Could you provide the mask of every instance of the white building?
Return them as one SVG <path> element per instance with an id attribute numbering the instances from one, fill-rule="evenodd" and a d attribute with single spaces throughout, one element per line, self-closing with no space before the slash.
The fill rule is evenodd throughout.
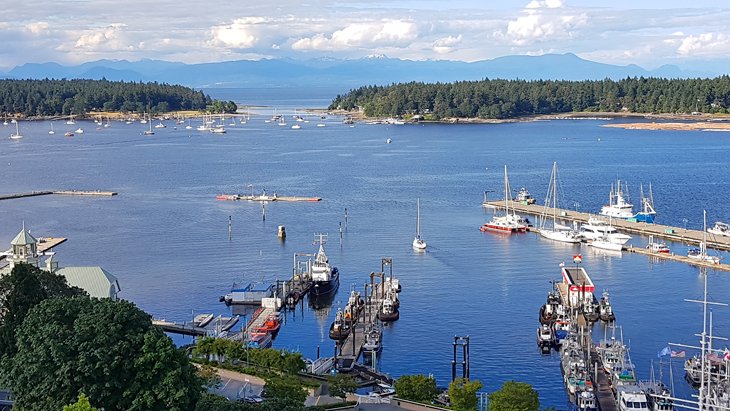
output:
<path id="1" fill-rule="evenodd" d="M 0 277 L 9 274 L 17 263 L 27 263 L 65 277 L 69 285 L 81 288 L 87 292 L 91 297 L 117 299 L 117 295 L 121 290 L 117 278 L 99 266 L 81 267 L 59 267 L 57 262 L 54 258 L 55 252 L 38 253 L 38 242 L 23 225 L 22 229 L 11 242 L 11 249 L 4 254 L 8 263 L 5 267 L 0 269 Z M 47 257 L 43 266 L 40 265 L 40 257 Z"/>

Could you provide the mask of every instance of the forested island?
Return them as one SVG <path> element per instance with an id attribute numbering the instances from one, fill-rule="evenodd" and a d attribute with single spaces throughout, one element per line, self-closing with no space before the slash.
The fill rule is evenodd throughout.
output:
<path id="1" fill-rule="evenodd" d="M 385 86 L 365 86 L 336 97 L 329 106 L 329 110 L 361 111 L 366 117 L 409 117 L 418 115 L 428 120 L 439 120 L 457 118 L 507 119 L 525 116 L 580 112 L 694 114 L 701 113 L 722 114 L 730 112 L 730 76 L 723 76 L 711 79 L 628 78 L 618 81 L 607 79 L 598 81 L 516 80 L 495 80 L 467 81 L 451 83 L 425 83 L 415 82 Z"/>
<path id="2" fill-rule="evenodd" d="M 182 86 L 153 82 L 149 83 L 100 80 L 73 79 L 67 80 L 43 79 L 45 80 L 0 80 L 0 114 L 13 116 L 20 115 L 27 117 L 78 115 L 82 116 L 90 112 L 118 112 L 157 113 L 184 110 L 207 110 L 217 113 L 225 112 L 230 114 L 238 109 L 233 101 L 225 102 L 212 99 L 201 91 Z"/>

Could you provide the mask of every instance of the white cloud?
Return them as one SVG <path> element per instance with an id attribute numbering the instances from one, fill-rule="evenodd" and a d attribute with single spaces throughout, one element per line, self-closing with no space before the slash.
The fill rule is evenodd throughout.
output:
<path id="1" fill-rule="evenodd" d="M 563 0 L 532 0 L 522 11 L 523 15 L 508 22 L 506 33 L 498 32 L 498 37 L 502 36 L 508 38 L 514 45 L 522 46 L 542 41 L 569 38 L 573 36 L 573 30 L 585 25 L 588 19 L 586 13 L 573 14 L 564 9 Z"/>
<path id="2" fill-rule="evenodd" d="M 37 21 L 39 22 L 34 22 L 26 24 L 25 28 L 34 35 L 38 35 L 42 34 L 48 30 L 49 26 L 50 25 L 46 22 L 42 21 Z"/>
<path id="3" fill-rule="evenodd" d="M 242 17 L 234 20 L 232 24 L 215 26 L 212 29 L 212 33 L 213 43 L 221 46 L 243 49 L 253 48 L 260 40 L 257 34 L 257 27 L 270 21 L 263 17 Z"/>
<path id="4" fill-rule="evenodd" d="M 721 33 L 703 33 L 699 35 L 690 35 L 682 39 L 677 49 L 677 53 L 684 56 L 711 56 L 722 55 L 730 52 L 730 37 Z"/>
<path id="5" fill-rule="evenodd" d="M 442 38 L 437 39 L 433 44 L 433 50 L 440 54 L 444 54 L 453 51 L 454 47 L 455 46 L 462 42 L 462 36 L 460 33 L 457 37 L 449 36 Z"/>
<path id="6" fill-rule="evenodd" d="M 87 30 L 78 38 L 74 46 L 76 48 L 91 51 L 96 51 L 102 49 L 105 51 L 126 50 L 130 50 L 135 48 L 128 43 L 124 37 L 123 32 L 127 25 L 120 23 L 115 23 L 103 28 Z"/>
<path id="7" fill-rule="evenodd" d="M 408 21 L 400 20 L 384 20 L 384 21 L 364 23 L 353 23 L 342 29 L 334 31 L 329 37 L 323 33 L 318 33 L 310 37 L 299 38 L 291 44 L 292 49 L 304 51 L 311 50 L 343 50 L 353 47 L 402 46 L 406 46 L 418 38 L 418 28 L 416 24 Z"/>

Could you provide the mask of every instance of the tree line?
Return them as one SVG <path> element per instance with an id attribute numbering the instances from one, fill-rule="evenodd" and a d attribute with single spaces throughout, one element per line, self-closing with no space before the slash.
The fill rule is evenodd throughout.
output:
<path id="1" fill-rule="evenodd" d="M 549 80 L 504 80 L 500 79 L 449 83 L 429 83 L 415 82 L 378 86 L 363 86 L 336 97 L 329 106 L 330 110 L 359 110 L 369 117 L 404 117 L 419 115 L 436 120 L 454 117 L 503 119 L 524 116 L 577 112 L 686 113 L 730 113 L 730 75 L 709 79 L 689 79 L 637 78 L 573 81 Z"/>
<path id="2" fill-rule="evenodd" d="M 94 111 L 153 113 L 183 110 L 210 110 L 218 113 L 222 112 L 233 113 L 237 108 L 235 102 L 214 100 L 201 91 L 182 86 L 155 82 L 143 83 L 118 81 L 77 79 L 67 80 L 43 79 L 45 80 L 0 80 L 0 112 L 4 115 L 41 116 L 52 116 L 81 115 Z"/>

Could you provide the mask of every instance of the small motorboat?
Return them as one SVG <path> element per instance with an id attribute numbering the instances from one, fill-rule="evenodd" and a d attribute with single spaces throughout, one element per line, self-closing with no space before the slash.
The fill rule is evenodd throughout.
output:
<path id="1" fill-rule="evenodd" d="M 259 332 L 267 332 L 273 334 L 277 333 L 281 327 L 281 323 L 279 318 L 277 314 L 273 314 L 268 316 L 262 325 L 256 330 Z"/>
<path id="2" fill-rule="evenodd" d="M 605 322 L 610 322 L 615 320 L 615 315 L 612 308 L 609 298 L 609 294 L 607 290 L 604 290 L 601 298 L 599 302 L 599 319 Z"/>
<path id="3" fill-rule="evenodd" d="M 546 324 L 542 324 L 537 330 L 537 343 L 539 347 L 552 347 L 555 343 L 555 335 L 553 329 L 550 325 Z"/>

